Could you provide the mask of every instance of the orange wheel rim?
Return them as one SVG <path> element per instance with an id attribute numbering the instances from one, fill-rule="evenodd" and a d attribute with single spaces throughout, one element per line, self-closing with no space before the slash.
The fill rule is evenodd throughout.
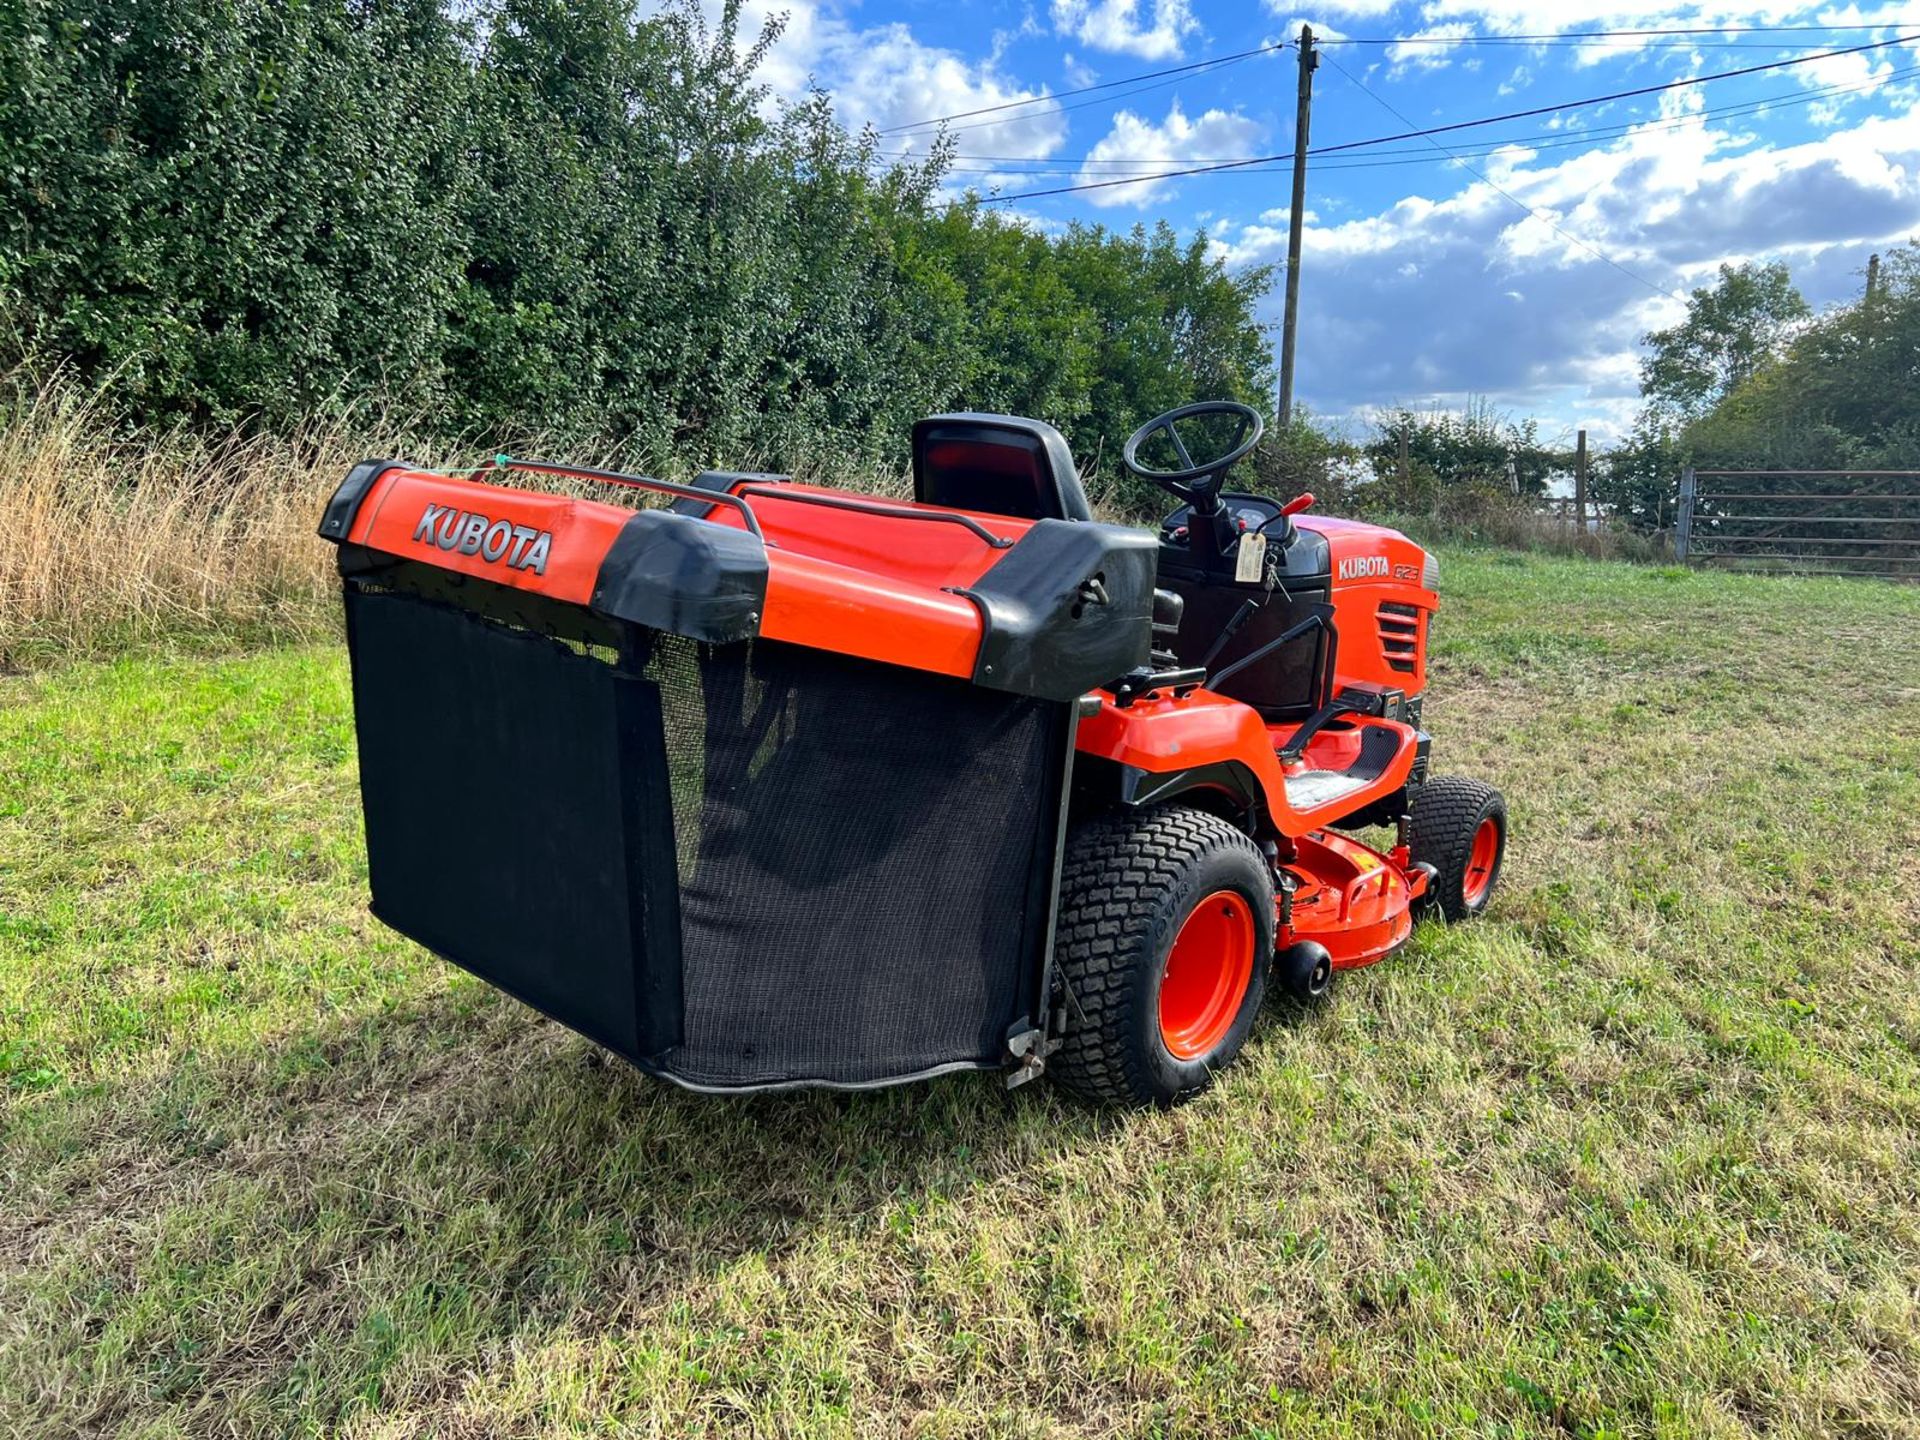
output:
<path id="1" fill-rule="evenodd" d="M 1164 966 L 1158 1000 L 1161 1037 L 1168 1051 L 1179 1060 L 1194 1060 L 1214 1050 L 1232 1028 L 1252 978 L 1256 929 L 1250 903 L 1237 891 L 1223 890 L 1206 895 L 1189 913 L 1173 943 Z"/>
<path id="2" fill-rule="evenodd" d="M 1500 854 L 1500 830 L 1496 820 L 1490 816 L 1481 820 L 1475 832 L 1462 885 L 1462 899 L 1468 904 L 1475 904 L 1485 897 L 1492 885 Z"/>

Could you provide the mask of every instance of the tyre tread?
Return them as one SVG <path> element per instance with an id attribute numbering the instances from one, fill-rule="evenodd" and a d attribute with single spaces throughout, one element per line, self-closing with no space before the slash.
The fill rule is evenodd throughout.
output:
<path id="1" fill-rule="evenodd" d="M 1174 913 L 1173 901 L 1185 873 L 1210 851 L 1223 846 L 1241 847 L 1265 864 L 1250 838 L 1221 817 L 1191 807 L 1171 805 L 1141 814 L 1118 812 L 1086 821 L 1070 836 L 1062 872 L 1055 949 L 1056 970 L 1068 1019 L 1062 1045 L 1049 1060 L 1048 1073 L 1067 1089 L 1087 1099 L 1125 1105 L 1152 1104 L 1158 1099 L 1132 1043 L 1145 995 L 1129 973 L 1143 951 L 1156 955 L 1172 937 L 1161 933 L 1185 917 Z"/>
<path id="2" fill-rule="evenodd" d="M 1490 805 L 1499 805 L 1504 823 L 1504 801 L 1499 791 L 1481 780 L 1456 775 L 1432 778 L 1417 789 L 1412 808 L 1409 841 L 1411 858 L 1433 864 L 1439 873 L 1434 899 L 1447 921 L 1458 921 L 1477 913 L 1462 900 L 1460 883 L 1469 858 L 1475 829 Z"/>

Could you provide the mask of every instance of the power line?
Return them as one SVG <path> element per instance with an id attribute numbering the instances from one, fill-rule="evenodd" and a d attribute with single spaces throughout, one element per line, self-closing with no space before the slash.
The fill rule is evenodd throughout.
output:
<path id="1" fill-rule="evenodd" d="M 1138 85 L 1111 95 L 1060 106 L 1038 114 L 1052 115 L 1110 103 L 1115 100 L 1176 85 L 1187 77 L 1183 75 Z M 979 121 L 967 125 L 943 126 L 934 135 L 950 135 L 974 130 L 1004 126 L 1037 116 L 1020 115 L 1010 119 Z M 1207 62 L 1211 73 L 1243 62 L 1248 56 L 1238 55 Z M 895 134 L 895 139 L 915 139 L 928 132 L 915 131 L 910 134 Z M 875 132 L 882 135 L 895 132 Z"/>
<path id="2" fill-rule="evenodd" d="M 1115 80 L 1027 98 L 902 124 L 877 131 L 881 135 L 896 134 L 944 124 L 950 120 L 963 119 L 1056 100 L 1066 97 L 1097 92 L 1168 76 L 1178 76 L 1290 48 L 1294 42 L 1287 40 L 1227 55 L 1212 57 L 1184 65 L 1124 77 Z"/>
<path id="3" fill-rule="evenodd" d="M 1893 81 L 1920 74 L 1920 64 L 1896 69 L 1862 82 L 1839 83 L 1727 106 L 1710 107 L 1666 121 L 1631 121 L 1557 137 L 1537 131 L 1477 143 L 1482 149 L 1443 152 L 1447 155 L 1486 158 L 1516 147 L 1537 151 L 1599 146 L 1633 132 L 1648 133 L 1683 128 L 1703 120 L 1720 119 L 1817 102 L 1836 96 L 1874 90 Z M 953 160 L 1009 162 L 1005 164 L 947 168 L 943 174 L 1028 176 L 1039 177 L 1083 174 L 1089 166 L 1104 166 L 1117 173 L 1118 167 L 1240 163 L 1264 158 L 1168 156 L 1104 160 L 1085 159 L 1063 165 L 1039 157 L 972 154 L 954 154 Z M 1367 159 L 1330 162 L 1315 168 L 1324 171 L 1434 162 L 1426 147 L 1370 151 Z M 1151 181 L 1172 173 L 1160 169 L 1138 168 L 1126 171 L 1128 178 Z M 1278 174 L 1278 167 L 1249 163 L 1226 174 Z M 1416 159 L 1376 159 L 1371 156 L 1412 156 Z M 1009 164 L 1022 164 L 1037 168 L 1010 169 Z M 896 162 L 908 158 L 905 154 L 887 158 Z"/>
<path id="4" fill-rule="evenodd" d="M 1530 219 L 1539 219 L 1562 237 L 1629 278 L 1663 296 L 1685 303 L 1682 297 L 1620 263 L 1597 248 L 1569 232 L 1543 213 L 1541 208 L 1530 206 L 1496 183 L 1482 171 L 1448 150 L 1429 134 L 1424 137 L 1430 145 L 1466 168 L 1494 191 L 1525 212 Z M 1413 123 L 1399 110 L 1364 84 L 1332 56 L 1328 56 L 1329 63 L 1351 83 L 1404 124 Z"/>
<path id="5" fill-rule="evenodd" d="M 1920 20 L 1874 24 L 1775 26 L 1736 26 L 1625 30 L 1570 31 L 1490 36 L 1450 36 L 1354 37 L 1316 41 L 1319 45 L 1342 44 L 1375 46 L 1429 44 L 1581 44 L 1601 40 L 1730 35 L 1869 32 L 1920 24 Z M 1106 91 L 1164 77 L 1186 75 L 1229 63 L 1292 48 L 1296 42 L 1289 39 L 1241 51 L 1080 87 L 927 118 L 877 130 L 878 136 L 905 134 L 959 120 L 1054 102 L 1069 97 Z M 1735 48 L 1732 41 L 1711 48 Z M 1768 48 L 1765 42 L 1752 42 L 1755 48 Z"/>
<path id="6" fill-rule="evenodd" d="M 1415 36 L 1398 39 L 1328 41 L 1328 45 L 1355 44 L 1406 46 L 1425 44 L 1452 46 L 1483 45 L 1545 49 L 1612 50 L 1635 55 L 1651 51 L 1733 49 L 1784 49 L 1790 42 L 1779 40 L 1765 41 L 1711 40 L 1658 40 L 1636 41 L 1630 38 L 1633 32 L 1616 32 L 1613 36 L 1605 38 L 1552 40 L 1499 35 Z M 1622 39 L 1620 44 L 1608 45 L 1608 38 Z M 1869 28 L 1897 28 L 1890 25 Z"/>
<path id="7" fill-rule="evenodd" d="M 1907 35 L 1890 39 L 1662 83 L 1481 118 L 1311 149 L 1310 155 L 1330 154 L 1443 134 L 1599 104 L 1662 93 L 1715 81 L 1788 68 L 1845 55 L 1879 50 L 1920 39 L 1920 35 Z M 1136 178 L 1106 180 L 982 198 L 980 203 L 1003 203 L 1140 183 Z M 1289 152 L 1162 172 L 1153 178 L 1166 179 L 1224 171 L 1291 160 L 1294 152 Z"/>
<path id="8" fill-rule="evenodd" d="M 1775 34 L 1868 32 L 1905 27 L 1914 21 L 1884 21 L 1870 24 L 1771 26 L 1714 26 L 1619 30 L 1568 31 L 1457 37 L 1430 34 L 1417 36 L 1364 38 L 1346 37 L 1315 42 L 1321 44 L 1391 45 L 1431 43 L 1458 44 L 1519 44 L 1573 43 L 1601 39 L 1620 39 L 1739 34 Z"/>

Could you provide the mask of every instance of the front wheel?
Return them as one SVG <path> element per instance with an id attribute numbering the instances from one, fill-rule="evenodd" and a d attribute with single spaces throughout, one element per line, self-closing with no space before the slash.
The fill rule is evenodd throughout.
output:
<path id="1" fill-rule="evenodd" d="M 1409 841 L 1412 861 L 1430 864 L 1438 876 L 1428 892 L 1432 902 L 1449 922 L 1475 917 L 1485 910 L 1500 875 L 1506 841 L 1507 811 L 1501 792 L 1481 781 L 1459 777 L 1443 777 L 1427 781 L 1414 793 Z"/>
<path id="2" fill-rule="evenodd" d="M 1198 1092 L 1240 1051 L 1260 1007 L 1273 943 L 1274 901 L 1270 868 L 1251 840 L 1225 820 L 1186 806 L 1163 806 L 1140 814 L 1117 813 L 1083 823 L 1069 838 L 1062 876 L 1055 949 L 1056 984 L 1067 1022 L 1063 1042 L 1049 1063 L 1049 1073 L 1065 1087 L 1090 1100 L 1134 1106 L 1173 1104 Z"/>

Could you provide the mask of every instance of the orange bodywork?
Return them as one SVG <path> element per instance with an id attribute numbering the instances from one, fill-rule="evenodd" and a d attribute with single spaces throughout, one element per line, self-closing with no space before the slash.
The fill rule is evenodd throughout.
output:
<path id="1" fill-rule="evenodd" d="M 1300 527 L 1323 535 L 1329 544 L 1332 594 L 1340 640 L 1338 672 L 1341 680 L 1399 688 L 1411 696 L 1420 693 L 1426 684 L 1427 632 L 1439 598 L 1424 582 L 1427 553 L 1413 541 L 1385 527 L 1321 516 L 1302 518 Z M 1400 607 L 1406 615 L 1384 607 Z"/>
<path id="2" fill-rule="evenodd" d="M 384 473 L 369 492 L 347 537 L 354 544 L 582 606 L 590 600 L 600 565 L 631 512 L 621 507 L 512 490 L 439 475 L 396 468 Z M 488 538 L 507 526 L 504 547 L 495 554 Z M 466 534 L 479 519 L 479 544 L 467 549 Z M 547 537 L 544 550 L 535 555 L 541 536 Z"/>
<path id="3" fill-rule="evenodd" d="M 961 526 L 799 504 L 784 494 L 841 497 L 847 492 L 786 483 L 751 487 L 751 502 L 767 546 L 766 610 L 759 632 L 769 638 L 963 678 L 972 676 L 984 626 L 972 602 L 948 590 L 976 582 L 1005 551 Z M 379 477 L 360 508 L 347 540 L 382 552 L 576 604 L 588 604 L 600 566 L 632 511 L 627 506 L 534 493 L 397 467 Z M 997 540 L 1018 541 L 1032 522 L 982 514 L 976 518 Z M 710 522 L 742 529 L 741 513 L 716 505 Z M 526 561 L 542 535 L 548 538 L 537 567 Z M 466 547 L 472 520 L 480 517 L 478 546 Z M 889 501 L 878 502 L 908 512 L 931 508 Z M 505 535 L 498 553 L 487 537 Z M 514 527 L 535 537 L 522 545 Z"/>
<path id="4" fill-rule="evenodd" d="M 1405 868 L 1405 857 L 1382 853 L 1344 834 L 1326 829 L 1296 840 L 1296 860 L 1290 868 L 1304 880 L 1290 901 L 1291 924 L 1276 928 L 1277 943 L 1283 946 L 1299 940 L 1314 940 L 1329 950 L 1335 970 L 1361 967 L 1386 957 L 1409 937 L 1412 927 L 1411 905 L 1426 889 L 1426 874 Z"/>
<path id="5" fill-rule="evenodd" d="M 1352 762 L 1361 740 L 1359 728 L 1325 729 L 1313 737 L 1297 763 L 1284 766 L 1276 752 L 1293 736 L 1296 725 L 1269 725 L 1248 705 L 1199 688 L 1182 697 L 1161 691 L 1123 708 L 1103 694 L 1099 711 L 1081 720 L 1077 749 L 1135 769 L 1162 774 L 1233 764 L 1244 768 L 1258 782 L 1274 830 L 1288 837 L 1302 836 L 1403 785 L 1414 763 L 1417 731 L 1395 721 L 1368 718 L 1365 725 L 1386 727 L 1400 739 L 1399 754 L 1362 790 L 1345 793 L 1318 807 L 1296 808 L 1288 799 L 1286 777 L 1321 770 L 1344 771 Z"/>

